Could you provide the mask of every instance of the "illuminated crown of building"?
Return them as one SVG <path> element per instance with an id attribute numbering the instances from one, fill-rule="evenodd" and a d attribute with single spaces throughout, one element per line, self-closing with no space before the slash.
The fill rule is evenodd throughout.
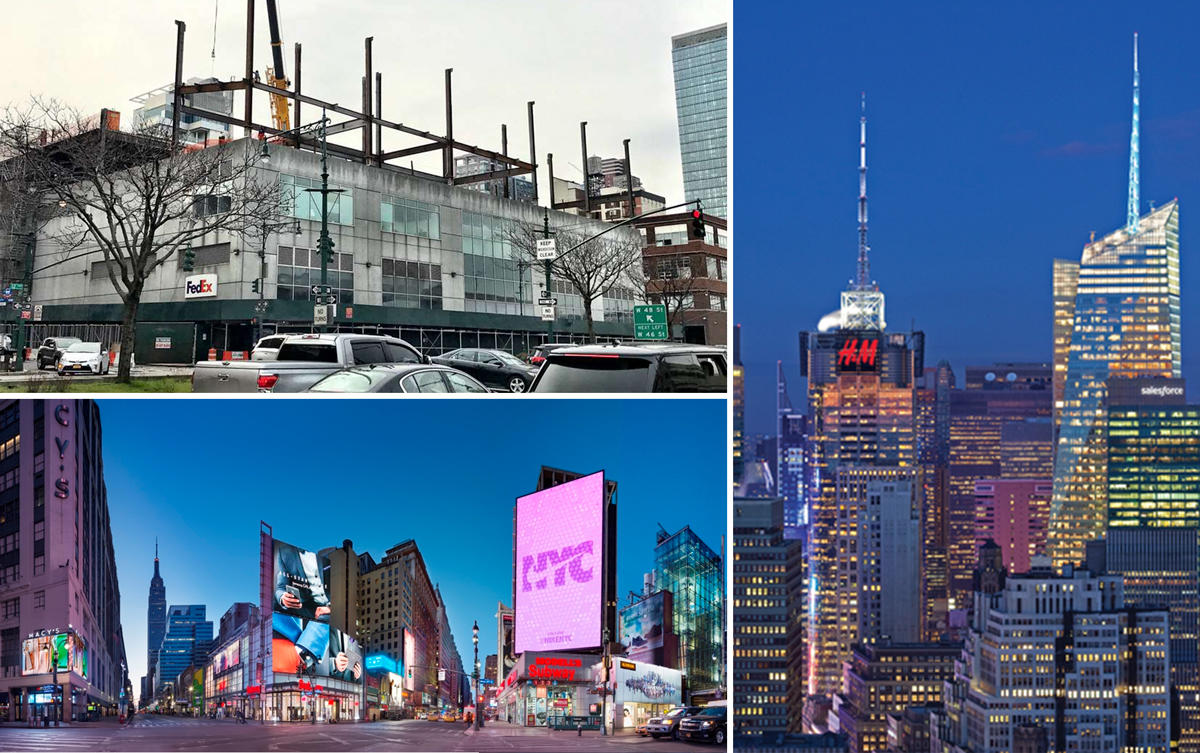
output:
<path id="1" fill-rule="evenodd" d="M 846 329 L 864 329 L 881 330 L 885 329 L 884 308 L 884 295 L 870 278 L 869 247 L 867 240 L 866 143 L 865 92 L 862 98 L 862 114 L 860 118 L 860 163 L 859 167 L 860 191 L 858 202 L 859 236 L 857 274 L 849 289 L 841 293 L 841 328 Z"/>

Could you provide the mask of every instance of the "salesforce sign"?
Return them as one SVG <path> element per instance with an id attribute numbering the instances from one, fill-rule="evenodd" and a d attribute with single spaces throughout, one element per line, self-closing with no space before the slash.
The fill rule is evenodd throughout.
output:
<path id="1" fill-rule="evenodd" d="M 217 274 L 202 274 L 189 276 L 185 279 L 185 299 L 208 297 L 216 297 L 217 293 Z"/>

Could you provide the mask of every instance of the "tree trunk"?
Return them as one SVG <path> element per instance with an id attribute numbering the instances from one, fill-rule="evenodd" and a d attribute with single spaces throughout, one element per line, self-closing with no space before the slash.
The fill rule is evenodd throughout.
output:
<path id="1" fill-rule="evenodd" d="M 594 325 L 592 307 L 593 301 L 585 297 L 583 301 L 587 326 L 587 342 L 591 343 L 595 341 L 594 332 Z"/>
<path id="2" fill-rule="evenodd" d="M 133 358 L 136 324 L 142 290 L 142 285 L 138 284 L 136 288 L 131 290 L 125 302 L 121 330 L 120 351 L 117 382 L 128 384 L 131 380 L 131 369 Z"/>

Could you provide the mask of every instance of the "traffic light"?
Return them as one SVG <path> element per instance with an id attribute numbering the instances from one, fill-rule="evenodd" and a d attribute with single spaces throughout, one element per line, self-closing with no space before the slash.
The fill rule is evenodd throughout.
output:
<path id="1" fill-rule="evenodd" d="M 261 279 L 256 278 L 252 282 L 252 291 L 256 294 L 261 293 Z"/>
<path id="2" fill-rule="evenodd" d="M 186 247 L 183 253 L 183 269 L 186 271 L 193 271 L 195 263 L 195 253 L 191 247 Z"/>
<path id="3" fill-rule="evenodd" d="M 692 218 L 691 222 L 693 233 L 697 239 L 703 240 L 705 236 L 705 228 L 702 211 L 698 208 L 691 211 Z"/>

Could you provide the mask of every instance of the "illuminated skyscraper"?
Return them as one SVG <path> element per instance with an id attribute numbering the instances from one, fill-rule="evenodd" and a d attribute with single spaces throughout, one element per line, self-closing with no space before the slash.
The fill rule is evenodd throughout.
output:
<path id="1" fill-rule="evenodd" d="M 728 219 L 727 128 L 728 33 L 726 24 L 721 24 L 672 37 L 672 53 L 681 157 L 683 168 L 684 190 L 686 200 L 700 199 L 705 213 Z"/>
<path id="2" fill-rule="evenodd" d="M 783 501 L 784 527 L 785 536 L 790 539 L 798 538 L 798 531 L 807 521 L 806 498 L 805 494 L 808 463 L 808 427 L 807 414 L 802 410 L 794 409 L 789 396 L 783 367 L 781 361 L 777 366 L 777 452 L 775 472 L 778 494 Z"/>
<path id="3" fill-rule="evenodd" d="M 1061 416 L 1069 353 L 1074 321 L 1074 311 L 1080 263 L 1056 258 L 1053 263 L 1053 379 L 1053 390 L 1055 433 L 1056 438 Z"/>
<path id="4" fill-rule="evenodd" d="M 951 391 L 947 494 L 947 563 L 951 609 L 964 609 L 971 605 L 972 571 L 976 558 L 976 482 L 981 479 L 1049 478 L 1052 473 L 1052 368 L 1048 363 L 998 363 L 967 368 L 965 389 Z"/>
<path id="5" fill-rule="evenodd" d="M 920 484 L 916 463 L 915 378 L 923 373 L 923 333 L 885 332 L 884 295 L 870 278 L 866 229 L 865 117 L 860 123 L 860 158 L 859 233 L 857 274 L 841 297 L 841 309 L 823 318 L 818 332 L 800 333 L 802 375 L 808 379 L 809 437 L 812 455 L 807 501 L 809 513 L 806 547 L 809 569 L 807 631 L 807 682 L 809 694 L 830 696 L 841 689 L 843 664 L 853 644 L 860 642 L 860 624 L 870 625 L 870 635 L 880 635 L 889 616 L 860 610 L 858 573 L 852 565 L 860 536 L 864 542 L 862 552 L 875 551 L 879 533 L 872 530 L 872 506 L 880 517 L 877 523 L 910 515 L 915 503 L 919 538 Z M 919 621 L 919 576 L 913 575 L 916 596 L 908 607 Z M 855 528 L 847 517 L 844 505 L 852 505 L 860 514 Z"/>
<path id="6" fill-rule="evenodd" d="M 1139 218 L 1138 136 L 1139 80 L 1135 34 L 1133 109 L 1127 220 L 1124 227 L 1084 246 L 1079 269 L 1054 469 L 1055 490 L 1051 508 L 1050 551 L 1056 567 L 1083 560 L 1085 542 L 1103 537 L 1107 515 L 1107 445 L 1105 437 L 1108 379 L 1115 377 L 1180 377 L 1181 356 L 1178 203 L 1175 199 Z"/>

